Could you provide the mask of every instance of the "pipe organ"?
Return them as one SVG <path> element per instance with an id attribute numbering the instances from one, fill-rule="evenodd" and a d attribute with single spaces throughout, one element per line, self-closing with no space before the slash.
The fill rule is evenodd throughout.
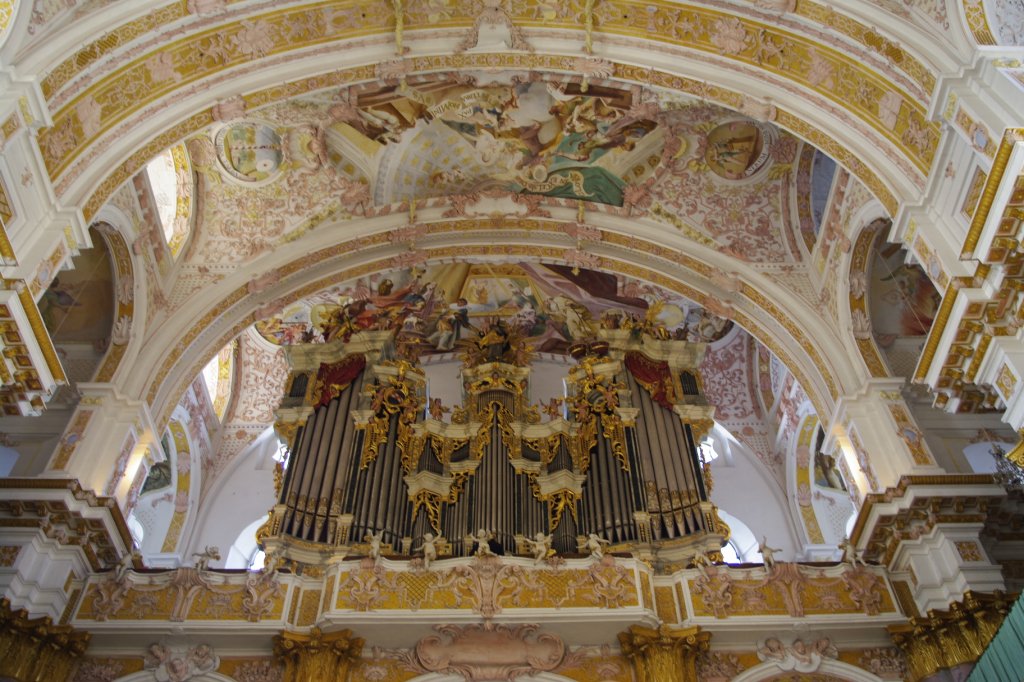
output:
<path id="1" fill-rule="evenodd" d="M 473 552 L 473 536 L 482 530 L 491 535 L 491 549 L 509 554 L 525 553 L 537 534 L 550 534 L 556 553 L 576 554 L 591 533 L 609 542 L 612 551 L 629 551 L 667 561 L 680 561 L 699 550 L 717 552 L 729 533 L 710 502 L 699 443 L 711 427 L 713 410 L 702 397 L 698 368 L 704 345 L 645 337 L 618 330 L 601 330 L 598 340 L 572 345 L 566 394 L 535 403 L 530 401 L 531 353 L 527 343 L 495 321 L 467 343 L 461 368 L 462 404 L 446 408 L 428 397 L 427 375 L 401 337 L 396 348 L 392 332 L 361 331 L 345 341 L 288 347 L 292 376 L 277 421 L 278 432 L 291 443 L 287 469 L 277 478 L 279 499 L 259 537 L 268 550 L 294 556 L 305 551 L 366 552 L 364 541 L 373 533 L 389 554 L 404 556 L 427 532 L 441 539 L 442 554 L 461 556 Z"/>

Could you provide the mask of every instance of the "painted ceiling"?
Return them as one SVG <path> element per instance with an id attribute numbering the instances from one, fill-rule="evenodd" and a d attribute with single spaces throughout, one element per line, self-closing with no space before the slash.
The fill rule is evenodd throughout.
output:
<path id="1" fill-rule="evenodd" d="M 651 208 L 665 222 L 706 244 L 752 263 L 793 263 L 806 259 L 792 192 L 803 142 L 773 125 L 691 98 L 605 80 L 589 82 L 551 74 L 478 71 L 409 79 L 404 85 L 385 81 L 317 93 L 246 113 L 245 119 L 213 127 L 188 143 L 204 192 L 198 234 L 187 261 L 211 263 L 240 263 L 297 238 L 326 221 L 443 206 L 451 216 L 493 215 L 495 201 L 508 197 L 514 213 L 543 216 L 551 204 L 628 214 L 632 207 Z"/>
<path id="2" fill-rule="evenodd" d="M 332 341 L 365 330 L 395 329 L 421 338 L 423 352 L 450 352 L 474 330 L 499 319 L 525 337 L 536 351 L 565 353 L 572 342 L 592 340 L 600 328 L 612 329 L 637 328 L 647 325 L 668 337 L 697 342 L 712 342 L 724 337 L 733 323 L 711 314 L 689 301 L 652 285 L 608 273 L 528 262 L 501 264 L 483 262 L 446 264 L 380 273 L 330 287 L 284 308 L 281 312 L 256 324 L 256 329 L 271 343 L 284 344 Z"/>

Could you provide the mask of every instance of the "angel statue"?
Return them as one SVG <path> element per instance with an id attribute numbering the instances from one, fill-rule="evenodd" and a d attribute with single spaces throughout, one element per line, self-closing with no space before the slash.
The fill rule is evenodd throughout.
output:
<path id="1" fill-rule="evenodd" d="M 535 565 L 539 565 L 543 562 L 550 556 L 555 553 L 551 546 L 552 542 L 552 535 L 538 531 L 535 535 L 533 540 L 527 539 L 527 541 L 530 545 L 533 553 Z"/>
<path id="2" fill-rule="evenodd" d="M 422 550 L 423 554 L 423 563 L 424 569 L 429 570 L 429 564 L 437 559 L 437 546 L 443 539 L 441 535 L 435 537 L 432 533 L 428 532 L 423 535 L 421 546 L 417 550 Z"/>
<path id="3" fill-rule="evenodd" d="M 762 555 L 765 569 L 767 573 L 771 573 L 776 564 L 774 553 L 782 551 L 781 548 L 771 548 L 767 543 L 766 536 L 763 536 L 763 541 L 759 545 L 759 550 Z"/>
<path id="4" fill-rule="evenodd" d="M 370 546 L 368 556 L 375 562 L 381 557 L 382 545 L 383 531 L 378 531 L 376 532 L 367 534 L 364 539 Z"/>
<path id="5" fill-rule="evenodd" d="M 611 544 L 608 540 L 601 538 L 596 533 L 590 533 L 584 544 L 585 549 L 589 551 L 591 557 L 599 560 L 604 557 L 604 546 Z"/>

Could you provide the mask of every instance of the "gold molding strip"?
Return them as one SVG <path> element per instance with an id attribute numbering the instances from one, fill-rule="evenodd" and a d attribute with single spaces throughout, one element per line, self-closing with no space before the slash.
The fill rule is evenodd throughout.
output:
<path id="1" fill-rule="evenodd" d="M 980 239 L 982 231 L 990 213 L 996 192 L 1001 183 L 1011 154 L 1017 141 L 1024 141 L 1024 128 L 1010 128 L 1005 131 L 994 159 L 981 196 L 976 208 L 960 255 L 961 259 L 976 259 L 974 251 Z"/>
<path id="2" fill-rule="evenodd" d="M 24 285 L 18 292 L 18 295 L 29 321 L 30 326 L 45 359 L 49 370 L 56 383 L 67 383 L 67 378 L 58 357 L 50 335 L 46 329 L 37 305 L 26 283 L 22 280 L 17 281 Z"/>

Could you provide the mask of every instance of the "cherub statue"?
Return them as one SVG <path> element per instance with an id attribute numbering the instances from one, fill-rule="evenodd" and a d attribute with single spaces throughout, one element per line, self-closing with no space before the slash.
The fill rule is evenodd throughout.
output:
<path id="1" fill-rule="evenodd" d="M 551 548 L 552 536 L 539 531 L 535 535 L 533 540 L 527 539 L 527 541 L 530 545 L 534 556 L 535 565 L 539 565 L 550 556 L 554 554 L 554 550 Z"/>
<path id="2" fill-rule="evenodd" d="M 122 583 L 125 579 L 129 570 L 134 569 L 134 562 L 137 555 L 137 551 L 133 550 L 126 553 L 121 559 L 116 567 L 114 569 L 113 576 L 115 583 Z"/>
<path id="3" fill-rule="evenodd" d="M 480 529 L 475 535 L 470 535 L 473 541 L 476 545 L 476 556 L 494 556 L 489 543 L 493 536 L 492 533 L 484 529 Z"/>
<path id="4" fill-rule="evenodd" d="M 210 545 L 206 547 L 203 552 L 194 553 L 191 555 L 195 558 L 194 565 L 197 570 L 208 570 L 208 565 L 211 560 L 215 561 L 219 561 L 221 558 L 218 547 Z"/>
<path id="5" fill-rule="evenodd" d="M 432 419 L 439 421 L 443 421 L 445 414 L 451 411 L 450 408 L 443 406 L 441 398 L 435 397 L 430 399 L 429 406 L 429 414 Z"/>
<path id="6" fill-rule="evenodd" d="M 692 559 L 693 566 L 698 569 L 701 574 L 706 577 L 707 573 L 706 568 L 713 565 L 713 563 L 708 555 L 703 548 L 696 549 L 696 551 Z"/>
<path id="7" fill-rule="evenodd" d="M 364 541 L 370 544 L 369 552 L 369 556 L 374 562 L 378 561 L 381 555 L 382 545 L 383 531 L 378 531 L 374 533 L 369 533 L 364 537 Z"/>
<path id="8" fill-rule="evenodd" d="M 562 406 L 564 399 L 556 396 L 545 402 L 541 402 L 542 410 L 547 417 L 551 420 L 562 418 Z"/>
<path id="9" fill-rule="evenodd" d="M 842 562 L 850 564 L 855 569 L 858 563 L 863 566 L 867 566 L 863 559 L 859 556 L 856 548 L 849 538 L 842 541 L 838 546 L 842 551 Z"/>
<path id="10" fill-rule="evenodd" d="M 766 572 L 770 573 L 776 564 L 774 553 L 782 551 L 781 548 L 771 548 L 767 543 L 766 536 L 763 536 L 763 541 L 759 545 L 759 550 L 762 555 L 764 565 Z"/>
<path id="11" fill-rule="evenodd" d="M 428 532 L 423 535 L 421 546 L 416 551 L 422 550 L 423 554 L 423 563 L 424 569 L 429 570 L 429 564 L 437 559 L 437 544 L 442 542 L 443 538 L 440 534 L 435 538 L 432 533 Z"/>
<path id="12" fill-rule="evenodd" d="M 601 538 L 596 533 L 590 533 L 584 544 L 585 549 L 589 551 L 591 557 L 599 560 L 604 557 L 604 546 L 611 544 L 608 540 Z"/>

